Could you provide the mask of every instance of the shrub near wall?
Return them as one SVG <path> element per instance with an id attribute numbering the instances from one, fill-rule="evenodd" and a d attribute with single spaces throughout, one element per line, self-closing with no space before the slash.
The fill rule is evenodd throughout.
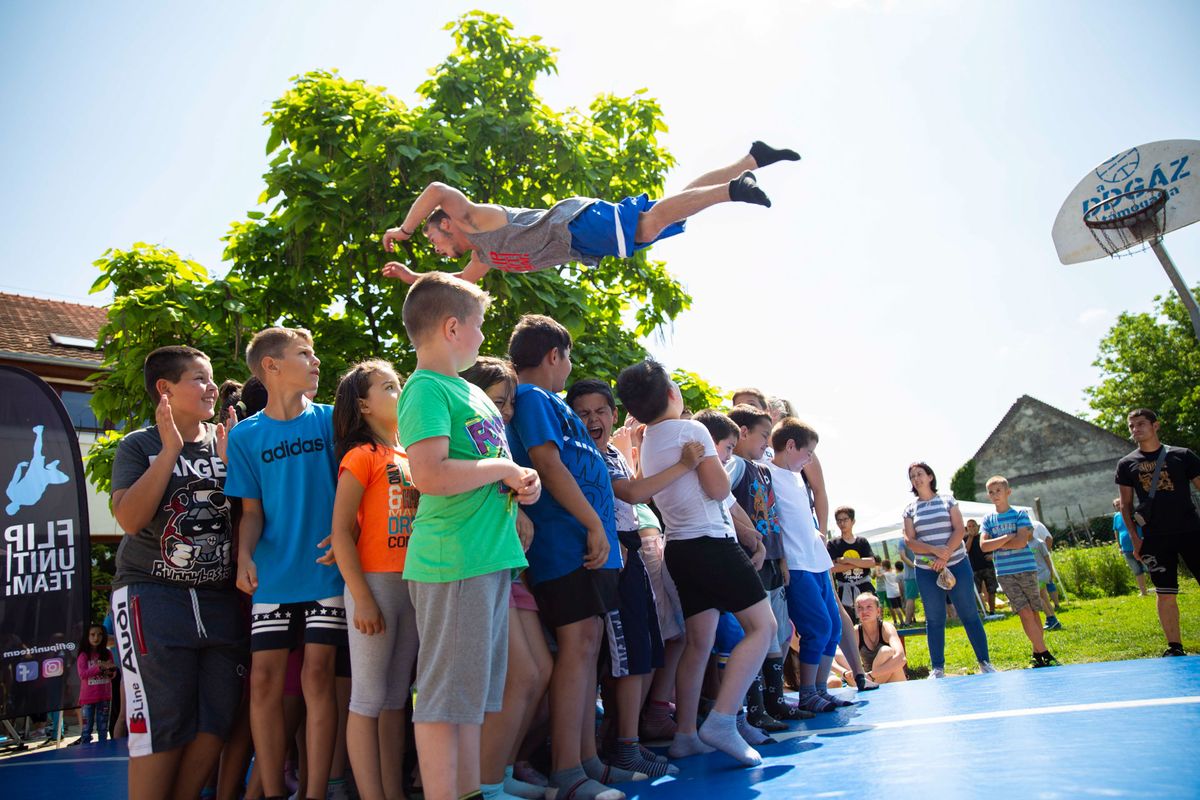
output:
<path id="1" fill-rule="evenodd" d="M 1055 566 L 1068 594 L 1083 599 L 1093 599 L 1101 597 L 1115 597 L 1136 592 L 1136 584 L 1134 578 L 1119 549 L 1111 544 L 1085 547 L 1056 548 L 1053 555 Z"/>

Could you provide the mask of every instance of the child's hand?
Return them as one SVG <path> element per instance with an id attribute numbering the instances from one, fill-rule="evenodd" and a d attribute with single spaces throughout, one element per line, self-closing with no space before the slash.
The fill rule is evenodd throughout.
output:
<path id="1" fill-rule="evenodd" d="M 389 278 L 397 278 L 411 285 L 419 276 L 403 264 L 396 262 L 388 262 L 382 269 L 383 276 Z"/>
<path id="2" fill-rule="evenodd" d="M 610 444 L 619 451 L 632 468 L 634 467 L 633 456 L 632 431 L 629 426 L 625 425 L 616 429 L 612 434 L 610 438 Z"/>
<path id="3" fill-rule="evenodd" d="M 516 528 L 520 542 L 524 551 L 528 551 L 534 536 L 534 527 L 532 522 L 526 514 L 522 510 L 518 509 L 516 523 Z"/>
<path id="4" fill-rule="evenodd" d="M 317 549 L 325 549 L 324 553 L 316 559 L 316 563 L 324 565 L 336 565 L 336 557 L 331 545 L 332 533 L 320 541 L 317 545 Z"/>
<path id="5" fill-rule="evenodd" d="M 699 442 L 690 442 L 682 447 L 679 463 L 683 464 L 689 471 L 696 469 L 699 463 L 703 460 L 705 449 L 704 445 Z"/>
<path id="6" fill-rule="evenodd" d="M 238 574 L 236 584 L 237 588 L 246 594 L 251 595 L 256 591 L 258 583 L 256 566 L 252 559 L 239 559 Z"/>
<path id="7" fill-rule="evenodd" d="M 356 630 L 365 635 L 369 636 L 385 632 L 385 623 L 381 611 L 373 597 L 368 597 L 362 602 L 356 602 L 353 623 Z"/>
<path id="8" fill-rule="evenodd" d="M 587 536 L 587 550 L 583 562 L 583 566 L 588 569 L 598 569 L 604 566 L 607 560 L 610 548 L 606 533 L 603 528 L 588 529 Z"/>
<path id="9" fill-rule="evenodd" d="M 227 454 L 228 440 L 228 435 L 239 420 L 235 408 L 231 406 L 228 410 L 227 423 L 219 423 L 216 427 L 216 434 L 215 449 L 218 456 L 222 461 L 228 464 Z"/>
<path id="10" fill-rule="evenodd" d="M 540 478 L 535 470 L 517 466 L 515 472 L 503 481 L 515 494 L 518 502 L 523 505 L 529 505 L 538 501 L 541 489 Z"/>
<path id="11" fill-rule="evenodd" d="M 382 243 L 386 252 L 395 252 L 396 248 L 396 243 L 405 241 L 411 238 L 412 234 L 405 230 L 402 225 L 397 227 L 386 230 L 382 238 Z"/>
<path id="12" fill-rule="evenodd" d="M 184 442 L 174 421 L 172 412 L 167 395 L 163 393 L 156 408 L 156 423 L 164 451 L 169 450 L 177 454 L 183 450 Z"/>
<path id="13" fill-rule="evenodd" d="M 766 548 L 760 539 L 754 552 L 750 557 L 750 560 L 752 565 L 756 571 L 760 570 L 764 563 L 766 555 Z"/>

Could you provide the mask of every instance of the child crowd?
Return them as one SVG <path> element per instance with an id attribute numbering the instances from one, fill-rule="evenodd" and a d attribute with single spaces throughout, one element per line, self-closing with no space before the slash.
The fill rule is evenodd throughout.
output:
<path id="1" fill-rule="evenodd" d="M 664 367 L 650 359 L 623 369 L 614 387 L 592 378 L 570 383 L 572 336 L 549 316 L 527 315 L 513 329 L 505 359 L 478 356 L 490 297 L 473 283 L 432 272 L 411 285 L 401 316 L 418 361 L 405 382 L 386 361 L 363 361 L 342 376 L 333 406 L 314 402 L 321 364 L 307 330 L 276 327 L 259 332 L 247 346 L 246 363 L 265 396 L 242 418 L 212 425 L 219 395 L 207 355 L 186 345 L 160 348 L 145 361 L 145 388 L 157 402 L 155 425 L 123 437 L 114 465 L 112 507 L 127 536 L 119 549 L 112 607 L 129 732 L 129 794 L 133 798 L 239 794 L 252 745 L 254 766 L 245 797 L 346 797 L 346 756 L 361 798 L 402 798 L 409 775 L 404 756 L 410 721 L 424 796 L 621 800 L 616 784 L 675 774 L 674 761 L 718 749 L 745 767 L 761 764 L 760 748 L 789 723 L 852 703 L 827 689 L 836 654 L 844 680 L 862 690 L 903 675 L 904 650 L 870 590 L 836 594 L 830 570 L 860 578 L 871 565 L 849 554 L 832 557 L 825 541 L 828 507 L 813 431 L 783 401 L 769 402 L 758 390 L 739 390 L 729 414 L 707 409 L 691 417 Z M 784 698 L 784 663 L 795 634 L 798 639 L 798 704 Z M 545 776 L 527 762 L 549 740 Z M 642 738 L 671 741 L 665 757 L 642 746 Z M 603 698 L 603 724 L 597 736 L 597 690 Z M 618 426 L 617 399 L 629 414 Z M 844 603 L 863 621 L 855 629 Z"/>

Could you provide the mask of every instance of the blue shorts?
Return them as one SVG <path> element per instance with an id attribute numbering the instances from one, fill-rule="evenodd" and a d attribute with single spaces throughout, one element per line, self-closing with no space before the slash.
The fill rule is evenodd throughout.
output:
<path id="1" fill-rule="evenodd" d="M 732 613 L 723 612 L 719 618 L 715 636 L 713 651 L 718 657 L 727 659 L 733 650 L 744 637 L 744 630 L 736 618 Z"/>
<path id="2" fill-rule="evenodd" d="M 648 247 L 652 242 L 636 242 L 635 237 L 639 215 L 654 206 L 657 201 L 650 200 L 646 193 L 635 197 L 628 197 L 616 204 L 601 200 L 596 200 L 570 222 L 568 227 L 572 237 L 571 248 L 583 255 L 596 257 L 613 256 L 623 258 L 631 257 L 638 250 Z M 685 229 L 686 220 L 671 223 L 656 237 L 655 241 L 682 233 Z"/>

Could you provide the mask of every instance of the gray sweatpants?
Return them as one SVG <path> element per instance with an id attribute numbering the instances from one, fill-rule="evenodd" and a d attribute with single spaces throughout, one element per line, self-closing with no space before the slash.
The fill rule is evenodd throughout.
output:
<path id="1" fill-rule="evenodd" d="M 416 621 L 408 584 L 399 573 L 365 573 L 364 577 L 380 610 L 385 625 L 383 633 L 366 635 L 356 630 L 353 624 L 355 604 L 348 587 L 344 593 L 352 674 L 353 678 L 349 710 L 363 716 L 377 718 L 382 710 L 399 710 L 405 708 L 411 687 L 411 680 L 418 649 L 418 637 Z"/>
<path id="2" fill-rule="evenodd" d="M 508 605 L 512 572 L 505 570 L 466 579 L 444 583 L 409 582 L 421 644 L 417 662 L 416 695 L 413 723 L 434 722 L 475 725 L 482 724 L 484 714 L 501 710 L 508 656 Z"/>

